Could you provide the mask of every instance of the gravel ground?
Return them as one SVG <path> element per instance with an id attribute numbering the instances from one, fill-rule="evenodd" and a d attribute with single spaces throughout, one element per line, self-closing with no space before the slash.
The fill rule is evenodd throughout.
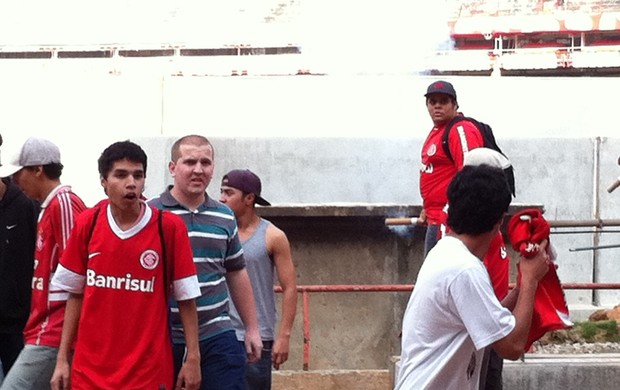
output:
<path id="1" fill-rule="evenodd" d="M 620 353 L 620 343 L 604 342 L 606 343 L 576 343 L 554 344 L 549 344 L 543 345 L 540 343 L 534 343 L 531 353 L 552 354 L 584 354 L 607 353 Z"/>

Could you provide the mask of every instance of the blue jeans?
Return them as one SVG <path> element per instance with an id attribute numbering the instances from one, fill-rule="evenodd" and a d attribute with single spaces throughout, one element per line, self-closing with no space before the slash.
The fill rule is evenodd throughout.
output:
<path id="1" fill-rule="evenodd" d="M 435 246 L 439 239 L 440 229 L 441 225 L 433 224 L 428 224 L 425 237 L 424 256 L 425 259 L 430 250 Z"/>
<path id="2" fill-rule="evenodd" d="M 215 336 L 206 340 L 200 341 L 199 345 L 201 357 L 201 370 L 202 380 L 200 390 L 244 390 L 244 381 L 246 357 L 245 349 L 241 347 L 235 336 L 235 332 L 231 330 Z M 173 344 L 173 352 L 175 371 L 175 376 L 174 378 L 175 384 L 185 355 L 185 344 Z"/>
<path id="3" fill-rule="evenodd" d="M 271 369 L 272 365 L 272 351 L 273 341 L 268 341 L 262 340 L 263 346 L 260 360 L 253 364 L 248 363 L 246 366 L 245 378 L 246 390 L 271 390 L 272 373 Z M 244 342 L 239 343 L 244 347 Z"/>

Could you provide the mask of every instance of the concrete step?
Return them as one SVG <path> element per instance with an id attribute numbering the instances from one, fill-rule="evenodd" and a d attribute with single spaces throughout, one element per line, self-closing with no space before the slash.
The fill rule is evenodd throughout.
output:
<path id="1" fill-rule="evenodd" d="M 273 371 L 272 380 L 272 390 L 278 390 L 364 390 L 391 390 L 392 387 L 390 373 L 387 369 L 385 370 L 327 370 L 295 371 L 291 370 Z"/>
<path id="2" fill-rule="evenodd" d="M 524 359 L 515 361 L 504 360 L 503 379 L 504 390 L 533 390 L 544 389 L 579 390 L 620 388 L 618 381 L 620 377 L 620 354 L 610 353 L 608 354 L 574 354 L 570 355 L 548 354 L 525 354 Z M 394 374 L 399 368 L 398 357 L 393 357 L 394 365 L 390 375 Z"/>
<path id="3" fill-rule="evenodd" d="M 526 354 L 523 361 L 511 361 L 505 360 L 503 374 L 504 389 L 508 390 L 515 389 L 560 389 L 565 390 L 604 389 L 617 388 L 620 375 L 620 354 L 606 354 L 558 355 Z"/>

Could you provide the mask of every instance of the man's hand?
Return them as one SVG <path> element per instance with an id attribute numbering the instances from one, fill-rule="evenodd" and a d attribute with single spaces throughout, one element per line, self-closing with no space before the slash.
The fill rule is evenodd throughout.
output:
<path id="1" fill-rule="evenodd" d="M 417 220 L 417 224 L 420 225 L 426 225 L 427 223 L 427 217 L 426 213 L 423 208 Z"/>
<path id="2" fill-rule="evenodd" d="M 533 258 L 525 259 L 527 258 L 520 257 L 519 264 L 519 268 L 521 272 L 521 276 L 522 282 L 527 280 L 529 281 L 538 283 L 545 275 L 549 269 L 550 260 L 547 252 L 548 240 L 543 240 L 540 245 L 538 252 Z"/>
<path id="3" fill-rule="evenodd" d="M 278 370 L 281 364 L 282 364 L 288 360 L 289 350 L 289 338 L 284 336 L 277 338 L 273 345 L 272 356 L 273 368 Z"/>
<path id="4" fill-rule="evenodd" d="M 255 363 L 260 359 L 262 351 L 262 341 L 259 333 L 257 329 L 253 330 L 255 331 L 246 330 L 245 339 L 245 344 L 248 361 L 250 363 Z"/>
<path id="5" fill-rule="evenodd" d="M 187 359 L 181 368 L 175 386 L 175 390 L 197 390 L 200 388 L 201 378 L 200 359 Z"/>
<path id="6" fill-rule="evenodd" d="M 56 366 L 50 382 L 50 386 L 52 390 L 68 390 L 70 387 L 70 364 L 66 361 L 57 360 Z"/>

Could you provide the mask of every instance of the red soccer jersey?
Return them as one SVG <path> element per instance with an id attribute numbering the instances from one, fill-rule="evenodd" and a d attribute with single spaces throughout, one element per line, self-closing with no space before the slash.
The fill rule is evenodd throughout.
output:
<path id="1" fill-rule="evenodd" d="M 460 121 L 455 124 L 447 139 L 454 162 L 445 154 L 442 144 L 442 138 L 445 126 L 434 127 L 429 134 L 423 146 L 421 154 L 420 191 L 423 201 L 423 207 L 426 213 L 429 224 L 440 224 L 445 223 L 445 215 L 442 211 L 447 203 L 447 188 L 454 175 L 462 168 L 464 152 L 484 146 L 484 141 L 478 129 L 470 121 Z"/>
<path id="2" fill-rule="evenodd" d="M 58 265 L 59 259 L 65 249 L 75 219 L 86 207 L 82 200 L 72 192 L 69 186 L 62 185 L 57 187 L 50 193 L 42 204 L 37 227 L 37 238 L 35 252 L 35 264 L 32 285 L 31 312 L 24 330 L 24 339 L 26 344 L 41 345 L 55 347 L 59 347 L 67 293 L 54 287 L 50 288 L 50 282 Z"/>
<path id="3" fill-rule="evenodd" d="M 488 250 L 484 258 L 483 262 L 488 271 L 496 296 L 500 302 L 507 296 L 509 288 L 510 259 L 507 252 L 501 232 L 498 233 L 491 242 Z"/>
<path id="4" fill-rule="evenodd" d="M 74 233 L 61 260 L 59 271 L 54 281 L 72 293 L 84 293 L 71 372 L 71 389 L 171 389 L 173 382 L 173 362 L 168 326 L 168 307 L 164 276 L 164 266 L 167 271 L 167 279 L 172 281 L 173 295 L 177 300 L 193 299 L 200 294 L 187 231 L 182 219 L 170 213 L 163 212 L 163 228 L 167 256 L 163 257 L 158 224 L 158 210 L 148 207 L 137 225 L 126 231 L 120 230 L 112 218 L 108 206 L 86 212 L 77 222 Z M 94 214 L 98 214 L 95 227 L 92 231 Z"/>
<path id="5" fill-rule="evenodd" d="M 510 258 L 506 249 L 502 233 L 499 231 L 490 243 L 489 248 L 483 260 L 483 263 L 489 275 L 496 296 L 500 302 L 507 296 L 509 290 L 510 268 Z M 450 231 L 449 226 L 444 229 L 439 230 L 446 233 Z M 447 215 L 445 215 L 443 219 L 447 219 Z"/>

